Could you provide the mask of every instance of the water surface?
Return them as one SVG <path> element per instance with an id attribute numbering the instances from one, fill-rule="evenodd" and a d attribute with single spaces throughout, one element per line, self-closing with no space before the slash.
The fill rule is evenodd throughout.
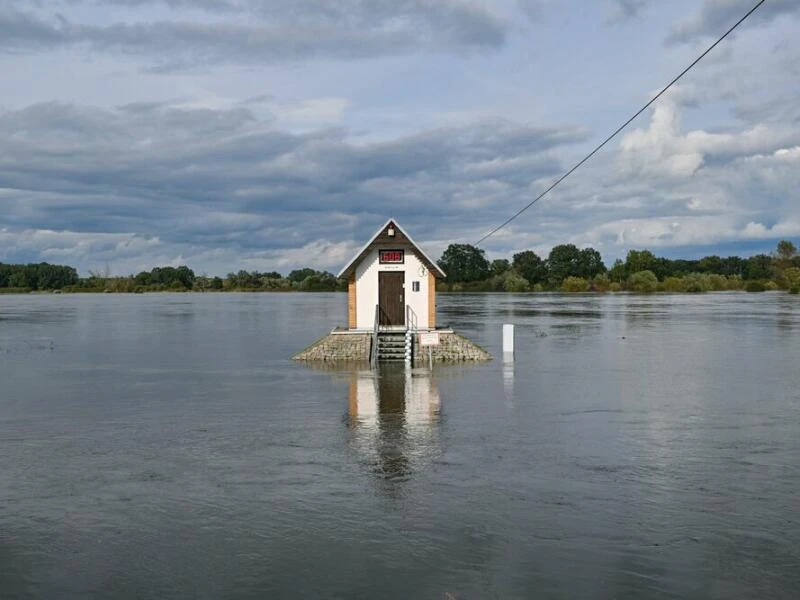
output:
<path id="1" fill-rule="evenodd" d="M 800 298 L 772 293 L 680 296 L 439 295 L 439 317 L 495 354 L 492 363 L 407 371 L 309 368 L 287 359 L 347 317 L 343 294 L 200 294 L 0 296 L 0 598 L 443 598 L 448 593 L 457 598 L 798 598 L 800 589 Z M 516 323 L 517 354 L 514 363 L 502 361 L 500 335 L 503 322 Z"/>

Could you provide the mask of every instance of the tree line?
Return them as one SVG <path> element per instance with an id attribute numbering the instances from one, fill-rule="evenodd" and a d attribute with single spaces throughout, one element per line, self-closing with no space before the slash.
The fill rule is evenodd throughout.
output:
<path id="1" fill-rule="evenodd" d="M 449 275 L 439 286 L 442 291 L 556 291 L 579 292 L 591 291 L 680 292 L 697 292 L 731 290 L 762 291 L 772 289 L 786 289 L 794 294 L 800 292 L 800 257 L 793 242 L 781 240 L 772 254 L 761 254 L 745 258 L 708 256 L 696 260 L 672 259 L 655 256 L 650 250 L 630 250 L 624 261 L 618 258 L 608 270 L 597 250 L 590 248 L 580 249 L 572 244 L 557 245 L 544 259 L 530 249 L 517 253 L 509 259 L 488 260 L 483 250 L 469 244 L 450 244 L 437 264 Z"/>
<path id="2" fill-rule="evenodd" d="M 81 278 L 73 267 L 54 265 L 46 263 L 18 265 L 0 263 L 0 290 L 21 292 L 59 290 L 70 292 L 105 292 L 136 293 L 152 291 L 342 291 L 347 289 L 347 283 L 328 272 L 305 268 L 291 271 L 286 277 L 276 271 L 266 272 L 240 270 L 223 278 L 198 275 L 188 266 L 158 267 L 129 276 L 113 276 L 108 273 L 90 271 L 88 277 Z"/>
<path id="3" fill-rule="evenodd" d="M 44 290 L 59 289 L 75 285 L 79 282 L 78 272 L 75 268 L 67 266 L 53 265 L 46 263 L 19 265 L 6 264 L 0 263 L 0 288 L 7 288 L 25 290 Z"/>
<path id="4" fill-rule="evenodd" d="M 531 250 L 520 251 L 508 259 L 486 260 L 484 250 L 468 244 L 450 244 L 437 263 L 447 274 L 447 279 L 437 285 L 441 291 L 500 291 L 515 292 L 538 291 L 596 292 L 617 291 L 654 292 L 698 292 L 728 290 L 762 291 L 772 289 L 785 289 L 794 293 L 800 292 L 800 256 L 793 242 L 781 240 L 772 254 L 760 254 L 746 258 L 709 256 L 696 260 L 672 259 L 655 256 L 650 250 L 630 250 L 624 260 L 616 260 L 608 270 L 597 250 L 589 248 L 580 249 L 572 244 L 556 245 L 544 259 Z M 305 268 L 294 270 L 285 276 L 276 271 L 264 272 L 240 270 L 223 278 L 198 275 L 187 266 L 159 267 L 133 275 L 116 277 L 106 273 L 90 272 L 88 277 L 81 278 L 73 267 L 45 263 L 18 265 L 0 263 L 0 291 L 16 291 L 61 290 L 71 292 L 220 291 L 345 291 L 348 283 L 328 272 Z"/>

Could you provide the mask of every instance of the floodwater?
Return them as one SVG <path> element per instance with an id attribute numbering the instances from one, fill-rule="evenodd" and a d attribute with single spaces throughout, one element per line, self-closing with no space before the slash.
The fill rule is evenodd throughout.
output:
<path id="1" fill-rule="evenodd" d="M 440 322 L 458 329 L 496 355 L 492 363 L 420 369 L 326 369 L 294 364 L 288 358 L 345 318 L 347 301 L 342 294 L 206 294 L 0 296 L 0 598 L 92 599 L 455 598 L 799 598 L 800 579 L 800 298 L 777 293 L 676 296 L 442 295 L 439 299 Z M 501 324 L 516 324 L 516 361 L 506 363 L 501 354 Z"/>

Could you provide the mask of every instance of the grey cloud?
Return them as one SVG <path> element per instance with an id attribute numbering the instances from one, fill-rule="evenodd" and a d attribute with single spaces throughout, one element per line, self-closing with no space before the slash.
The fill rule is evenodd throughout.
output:
<path id="1" fill-rule="evenodd" d="M 755 5 L 754 0 L 705 0 L 698 14 L 691 19 L 677 26 L 667 39 L 667 43 L 681 43 L 690 42 L 703 37 L 721 35 L 750 9 Z M 800 14 L 800 3 L 796 0 L 768 0 L 753 13 L 745 25 L 766 24 L 785 14 Z"/>
<path id="2" fill-rule="evenodd" d="M 46 103 L 0 114 L 0 200 L 4 207 L 0 227 L 134 234 L 199 249 L 225 248 L 236 253 L 295 248 L 319 239 L 347 239 L 354 225 L 347 219 L 330 223 L 331 215 L 355 215 L 357 221 L 393 214 L 429 235 L 431 215 L 446 217 L 469 212 L 461 221 L 478 223 L 526 193 L 534 179 L 554 176 L 560 164 L 550 153 L 561 146 L 586 140 L 585 130 L 525 127 L 501 120 L 433 130 L 380 143 L 353 144 L 342 129 L 324 129 L 301 135 L 278 130 L 241 107 L 219 110 L 180 108 L 161 103 L 136 103 L 113 109 Z"/>
<path id="3" fill-rule="evenodd" d="M 20 12 L 9 7 L 4 8 L 0 7 L 0 48 L 10 52 L 20 52 L 31 51 L 43 48 L 55 47 L 66 42 L 63 32 L 54 26 L 29 14 Z"/>
<path id="4" fill-rule="evenodd" d="M 517 0 L 516 4 L 518 7 L 530 20 L 535 22 L 541 20 L 545 9 L 546 0 Z"/>
<path id="5" fill-rule="evenodd" d="M 422 52 L 462 52 L 498 48 L 504 44 L 509 27 L 505 20 L 478 5 L 460 0 L 433 2 L 417 0 L 368 2 L 364 0 L 323 1 L 319 0 L 284 1 L 271 3 L 246 2 L 238 3 L 209 0 L 191 7 L 207 10 L 241 12 L 232 19 L 192 20 L 185 11 L 175 14 L 175 19 L 151 21 L 144 12 L 140 20 L 102 24 L 81 22 L 77 13 L 64 12 L 65 16 L 45 14 L 43 9 L 31 12 L 8 6 L 0 9 L 0 51 L 27 52 L 65 47 L 83 47 L 95 52 L 137 57 L 149 61 L 151 70 L 162 71 L 217 64 L 253 64 L 319 57 L 345 60 Z M 147 3 L 134 0 L 108 0 L 97 5 L 122 4 L 134 7 Z M 189 3 L 175 0 L 162 2 L 175 8 L 184 8 Z"/>
<path id="6" fill-rule="evenodd" d="M 173 9 L 198 9 L 211 12 L 218 12 L 225 13 L 229 12 L 236 13 L 241 12 L 248 3 L 235 0 L 66 0 L 67 4 L 87 4 L 100 7 L 104 6 L 122 6 L 132 8 L 157 5 L 163 5 Z M 65 0 L 61 2 L 65 4 Z"/>
<path id="7" fill-rule="evenodd" d="M 614 8 L 614 19 L 623 20 L 633 19 L 639 17 L 642 11 L 652 0 L 610 0 Z"/>
<path id="8" fill-rule="evenodd" d="M 790 103 L 786 103 L 785 99 L 781 98 L 772 98 L 753 101 L 740 104 L 734 107 L 733 112 L 741 121 L 750 122 L 787 123 L 794 125 L 800 124 L 800 106 Z M 800 95 L 800 89 L 795 88 L 794 95 Z"/>
<path id="9" fill-rule="evenodd" d="M 570 145 L 588 141 L 588 132 L 570 127 L 530 127 L 499 119 L 434 129 L 381 142 L 355 143 L 342 128 L 321 129 L 302 134 L 282 131 L 250 110 L 246 102 L 227 109 L 200 109 L 162 102 L 130 104 L 110 109 L 54 103 L 39 104 L 0 114 L 0 227 L 31 244 L 27 252 L 40 243 L 40 257 L 60 257 L 82 268 L 95 268 L 107 259 L 133 269 L 180 258 L 197 269 L 219 273 L 245 264 L 264 269 L 304 262 L 326 268 L 388 215 L 395 215 L 421 240 L 472 242 L 543 190 L 561 172 L 560 158 Z M 710 230 L 708 239 L 736 239 L 748 222 L 789 224 L 797 216 L 797 182 L 800 128 L 749 127 L 725 132 L 682 131 L 679 119 L 653 118 L 649 127 L 625 135 L 636 158 L 636 170 L 615 169 L 613 152 L 602 153 L 509 228 L 509 237 L 491 238 L 485 247 L 498 253 L 560 242 L 591 243 L 607 254 L 632 240 L 657 248 L 700 240 L 697 223 L 710 228 L 716 218 L 722 224 Z M 705 165 L 688 176 L 642 176 L 641 168 L 666 167 L 673 156 L 700 153 Z M 54 254 L 45 254 L 52 235 L 35 233 L 45 230 L 67 231 Z M 110 240 L 134 240 L 116 262 Z M 82 236 L 94 241 L 82 250 L 75 245 Z M 303 258 L 305 252 L 325 251 L 326 255 Z M 675 111 L 689 111 L 685 103 L 675 103 Z"/>

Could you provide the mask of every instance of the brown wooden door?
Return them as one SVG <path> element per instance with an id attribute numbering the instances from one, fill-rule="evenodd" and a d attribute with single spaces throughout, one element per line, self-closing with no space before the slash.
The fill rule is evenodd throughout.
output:
<path id="1" fill-rule="evenodd" d="M 404 286 L 405 274 L 402 272 L 379 272 L 379 296 L 380 318 L 380 325 L 386 325 L 403 326 L 405 323 L 405 309 Z"/>

